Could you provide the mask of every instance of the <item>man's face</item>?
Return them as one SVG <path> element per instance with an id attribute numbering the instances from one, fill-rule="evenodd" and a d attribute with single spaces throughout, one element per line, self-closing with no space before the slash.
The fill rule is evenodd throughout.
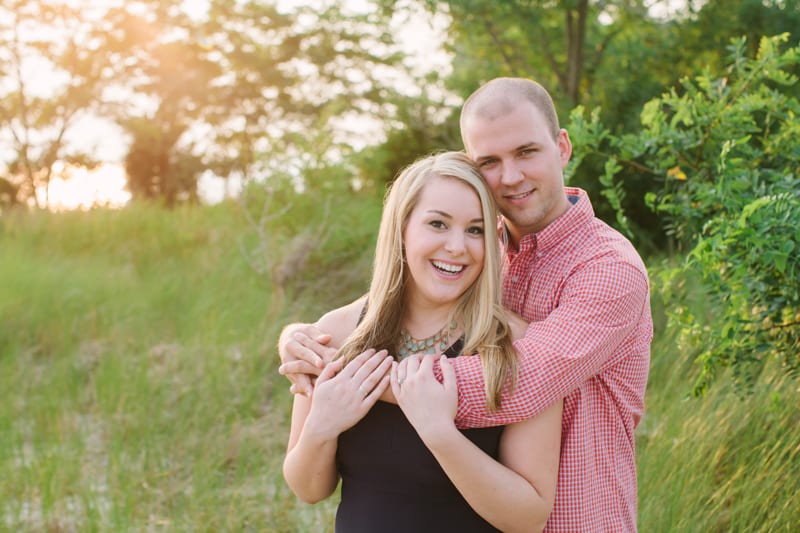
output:
<path id="1" fill-rule="evenodd" d="M 563 189 L 563 170 L 571 154 L 571 145 L 567 132 L 561 129 L 555 140 L 541 112 L 529 101 L 521 101 L 510 112 L 489 118 L 473 114 L 465 118 L 463 136 L 468 154 L 476 163 L 491 189 L 499 209 L 506 219 L 513 241 L 516 245 L 524 235 L 540 231 L 568 209 L 569 202 Z"/>

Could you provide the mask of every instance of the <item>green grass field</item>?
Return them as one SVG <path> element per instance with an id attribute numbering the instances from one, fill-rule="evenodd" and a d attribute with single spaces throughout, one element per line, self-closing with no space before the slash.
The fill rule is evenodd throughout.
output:
<path id="1" fill-rule="evenodd" d="M 373 197 L 353 197 L 345 209 L 331 210 L 321 224 L 319 205 L 295 205 L 258 236 L 237 204 L 169 211 L 139 205 L 120 211 L 53 214 L 4 213 L 0 219 L 0 531 L 331 531 L 336 498 L 314 507 L 299 503 L 283 484 L 281 468 L 291 401 L 286 380 L 277 374 L 276 337 L 285 322 L 312 319 L 328 308 L 348 301 L 365 289 L 381 202 Z M 800 521 L 800 396 L 797 381 L 786 381 L 769 369 L 752 396 L 740 400 L 723 377 L 705 398 L 688 398 L 692 382 L 692 354 L 677 345 L 664 320 L 664 306 L 655 298 L 656 331 L 645 419 L 637 430 L 641 532 L 795 531 Z"/>

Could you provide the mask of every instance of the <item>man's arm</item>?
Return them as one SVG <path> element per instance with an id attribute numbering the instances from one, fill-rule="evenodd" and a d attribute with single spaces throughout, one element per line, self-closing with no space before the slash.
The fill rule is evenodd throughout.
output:
<path id="1" fill-rule="evenodd" d="M 481 360 L 477 357 L 459 357 L 453 360 L 458 382 L 459 402 L 456 422 L 459 427 L 484 427 L 518 422 L 539 414 L 556 401 L 576 390 L 583 382 L 617 362 L 620 346 L 626 342 L 633 342 L 629 335 L 639 324 L 644 313 L 649 313 L 649 289 L 645 274 L 630 264 L 619 262 L 592 264 L 572 275 L 564 288 L 557 306 L 544 320 L 530 323 L 524 337 L 514 343 L 520 362 L 516 388 L 512 393 L 504 392 L 500 412 L 492 413 L 487 410 Z"/>

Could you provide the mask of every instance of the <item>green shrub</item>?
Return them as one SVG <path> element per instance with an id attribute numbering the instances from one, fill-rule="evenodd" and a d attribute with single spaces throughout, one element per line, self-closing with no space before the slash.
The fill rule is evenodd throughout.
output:
<path id="1" fill-rule="evenodd" d="M 714 313 L 700 318 L 679 303 L 686 297 L 674 276 L 664 276 L 662 289 L 676 310 L 671 315 L 684 340 L 699 348 L 701 368 L 695 382 L 695 394 L 704 393 L 721 367 L 731 366 L 733 381 L 748 391 L 769 359 L 778 359 L 787 373 L 797 377 L 800 366 L 800 269 L 800 139 L 800 102 L 797 97 L 797 69 L 800 64 L 800 47 L 784 49 L 787 35 L 762 39 L 756 58 L 745 57 L 745 39 L 735 40 L 731 46 L 731 62 L 723 76 L 708 74 L 682 81 L 680 86 L 647 103 L 641 114 L 641 131 L 616 137 L 603 127 L 596 111 L 587 118 L 580 107 L 573 112 L 570 130 L 576 141 L 576 165 L 589 155 L 608 158 L 602 180 L 612 204 L 618 207 L 624 192 L 614 179 L 623 167 L 638 169 L 663 183 L 659 194 L 650 193 L 646 200 L 659 215 L 678 249 L 688 249 L 686 262 L 678 269 L 698 272 L 706 297 L 713 303 Z M 618 223 L 625 225 L 624 213 L 618 208 Z"/>

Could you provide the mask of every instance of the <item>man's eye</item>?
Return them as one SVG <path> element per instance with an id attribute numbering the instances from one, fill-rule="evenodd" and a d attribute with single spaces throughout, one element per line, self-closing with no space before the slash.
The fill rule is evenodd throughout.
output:
<path id="1" fill-rule="evenodd" d="M 488 159 L 480 162 L 478 166 L 480 167 L 478 168 L 487 168 L 493 166 L 497 161 L 493 159 Z"/>

